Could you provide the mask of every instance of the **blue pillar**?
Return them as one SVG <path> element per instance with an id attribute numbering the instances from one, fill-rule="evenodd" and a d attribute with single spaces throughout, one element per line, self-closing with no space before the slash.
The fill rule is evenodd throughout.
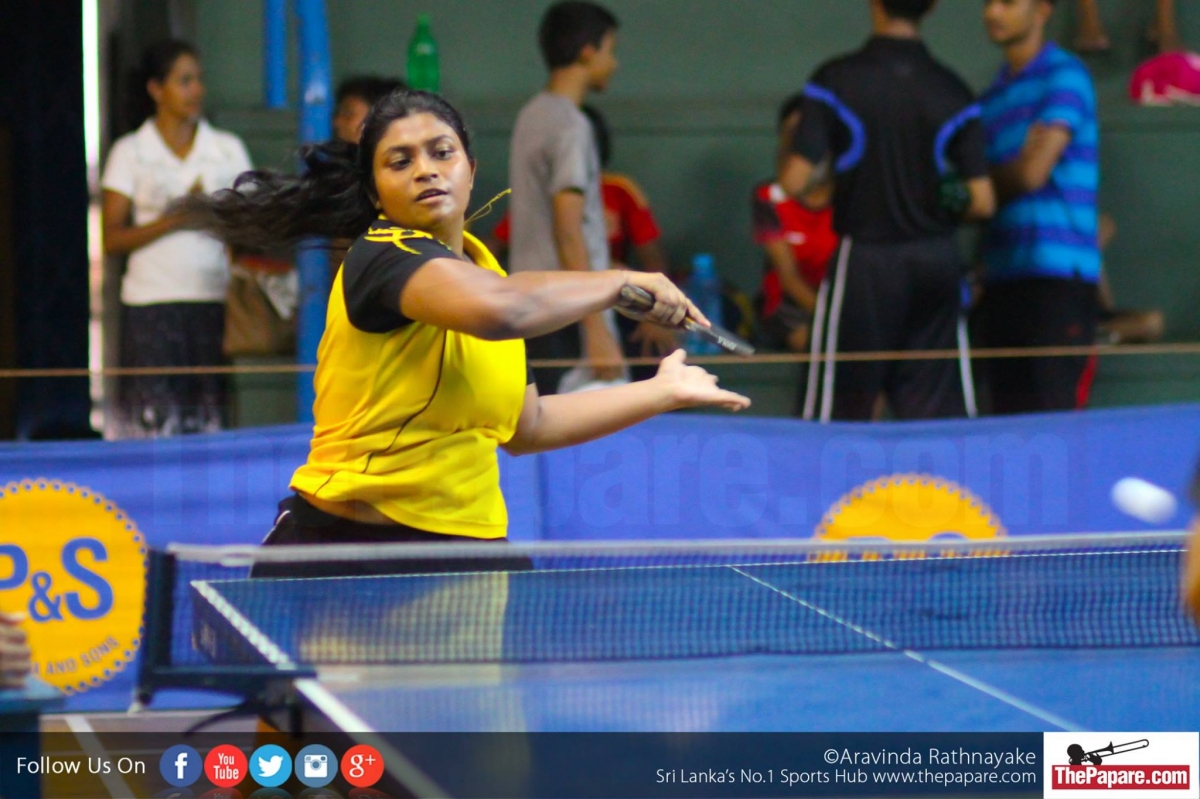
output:
<path id="1" fill-rule="evenodd" d="M 264 103 L 267 108 L 276 109 L 283 109 L 287 107 L 287 20 L 288 0 L 264 0 Z"/>
<path id="2" fill-rule="evenodd" d="M 331 134 L 332 100 L 329 38 L 324 0 L 295 0 L 299 25 L 300 75 L 299 141 L 301 145 L 327 141 Z M 298 364 L 315 364 L 318 346 L 325 326 L 325 312 L 329 291 L 329 251 L 314 241 L 302 244 L 297 253 L 297 266 L 300 288 L 298 315 Z M 299 422 L 312 422 L 315 393 L 312 373 L 298 375 L 297 413 Z"/>

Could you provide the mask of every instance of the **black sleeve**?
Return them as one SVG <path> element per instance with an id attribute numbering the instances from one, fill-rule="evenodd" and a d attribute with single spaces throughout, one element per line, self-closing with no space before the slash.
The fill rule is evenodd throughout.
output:
<path id="1" fill-rule="evenodd" d="M 981 106 L 971 88 L 955 74 L 948 72 L 950 83 L 947 95 L 953 97 L 957 110 L 953 116 L 966 120 L 949 143 L 946 150 L 946 157 L 961 179 L 969 180 L 987 176 L 990 172 L 986 151 L 986 137 L 981 118 Z"/>
<path id="2" fill-rule="evenodd" d="M 804 89 L 800 123 L 793 136 L 791 148 L 794 153 L 801 156 L 814 165 L 820 164 L 835 148 L 835 137 L 841 124 L 834 109 L 827 99 L 833 93 L 830 87 L 833 82 L 831 73 L 836 72 L 836 64 L 826 63 L 817 69 Z"/>
<path id="3" fill-rule="evenodd" d="M 965 124 L 952 141 L 948 151 L 949 158 L 961 178 L 969 180 L 989 175 L 989 166 L 986 154 L 986 142 L 983 126 L 979 118 L 975 117 Z"/>
<path id="4" fill-rule="evenodd" d="M 452 250 L 426 234 L 391 228 L 371 230 L 356 242 L 347 254 L 343 268 L 344 299 L 350 321 L 358 329 L 371 333 L 391 332 L 412 323 L 400 310 L 401 293 L 411 276 L 428 261 L 439 258 L 460 258 Z"/>

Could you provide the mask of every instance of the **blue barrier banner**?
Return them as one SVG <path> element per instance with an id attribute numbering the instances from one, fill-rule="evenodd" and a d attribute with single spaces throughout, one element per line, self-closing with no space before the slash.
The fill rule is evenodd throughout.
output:
<path id="1" fill-rule="evenodd" d="M 1200 404 L 1153 408 L 947 422 L 815 425 L 794 421 L 679 414 L 659 418 L 588 445 L 533 457 L 500 459 L 513 540 L 780 538 L 922 540 L 1152 529 L 1117 512 L 1108 496 L 1115 481 L 1133 475 L 1182 494 L 1192 472 L 1200 433 Z M 267 533 L 294 469 L 307 456 L 310 428 L 301 425 L 151 441 L 0 445 L 0 609 L 25 613 L 40 676 L 68 693 L 71 710 L 124 708 L 128 701 L 141 632 L 142 572 L 146 550 L 173 542 L 222 544 L 258 542 Z M 1178 529 L 1186 525 L 1189 509 L 1184 508 L 1157 529 Z"/>
<path id="2" fill-rule="evenodd" d="M 309 433 L 297 427 L 150 441 L 29 444 L 0 446 L 0 609 L 24 613 L 38 676 L 68 693 L 68 710 L 122 709 L 129 704 L 140 639 L 146 550 L 173 542 L 248 543 L 258 542 L 271 526 L 276 503 L 283 497 L 294 466 L 307 455 Z M 192 697 L 188 701 L 212 702 L 212 698 Z"/>
<path id="3" fill-rule="evenodd" d="M 832 539 L 929 540 L 941 535 L 967 538 L 1152 529 L 1120 513 L 1110 501 L 1111 486 L 1124 476 L 1136 476 L 1181 494 L 1190 480 L 1200 439 L 1200 406 L 1177 406 L 1171 407 L 957 421 L 881 424 L 806 424 L 794 421 L 679 415 L 658 418 L 623 433 L 590 444 L 541 456 L 542 532 L 546 539 L 739 538 L 817 537 Z M 1188 522 L 1185 509 L 1154 529 L 1178 529 Z"/>

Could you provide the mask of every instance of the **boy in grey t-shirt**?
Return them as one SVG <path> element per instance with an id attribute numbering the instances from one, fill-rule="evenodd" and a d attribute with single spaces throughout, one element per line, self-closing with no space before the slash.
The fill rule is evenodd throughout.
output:
<path id="1" fill-rule="evenodd" d="M 589 121 L 580 109 L 589 92 L 604 90 L 618 65 L 614 54 L 617 20 L 609 11 L 593 3 L 569 0 L 550 7 L 541 21 L 539 43 L 550 73 L 546 88 L 523 106 L 515 125 L 511 148 L 510 169 L 512 236 L 509 264 L 512 271 L 609 269 L 607 233 L 601 193 L 601 171 L 596 143 Z M 604 314 L 596 314 L 569 328 L 526 341 L 529 359 L 572 359 L 584 355 L 592 364 L 592 378 L 611 381 L 625 373 L 622 352 L 614 326 Z M 555 394 L 565 369 L 537 369 L 535 375 L 540 395 Z"/>
<path id="2" fill-rule="evenodd" d="M 510 184 L 513 191 L 510 209 L 513 220 L 512 250 L 515 255 L 512 266 L 515 271 L 545 271 L 561 269 L 555 230 L 555 197 L 564 191 L 583 195 L 582 232 L 592 270 L 601 270 L 609 267 L 608 243 L 602 201 L 599 157 L 591 125 L 583 113 L 569 98 L 543 90 L 525 105 L 517 118 L 511 148 Z"/>

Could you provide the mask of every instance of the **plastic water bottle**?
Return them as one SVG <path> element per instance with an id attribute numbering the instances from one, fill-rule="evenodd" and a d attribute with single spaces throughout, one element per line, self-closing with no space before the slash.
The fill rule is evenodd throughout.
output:
<path id="1" fill-rule="evenodd" d="M 431 31 L 429 14 L 419 14 L 417 26 L 409 45 L 407 57 L 407 82 L 410 88 L 423 91 L 438 92 L 440 85 L 440 69 L 437 43 Z"/>
<path id="2" fill-rule="evenodd" d="M 709 321 L 715 325 L 723 326 L 721 283 L 715 269 L 714 257 L 710 254 L 702 253 L 694 256 L 691 273 L 685 289 L 687 294 Z M 686 347 L 689 353 L 700 355 L 718 354 L 722 351 L 717 345 L 704 340 L 694 334 L 688 333 Z"/>

